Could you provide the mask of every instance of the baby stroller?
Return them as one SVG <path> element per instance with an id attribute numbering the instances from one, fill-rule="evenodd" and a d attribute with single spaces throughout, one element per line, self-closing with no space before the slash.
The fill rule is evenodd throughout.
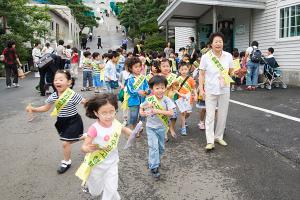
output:
<path id="1" fill-rule="evenodd" d="M 259 86 L 257 87 L 265 88 L 269 90 L 273 89 L 271 88 L 274 87 L 280 87 L 286 90 L 287 86 L 281 79 L 282 72 L 279 68 L 279 66 L 277 62 L 274 57 L 267 58 L 263 57 L 261 62 L 264 66 L 263 77 L 263 81 L 257 85 Z"/>

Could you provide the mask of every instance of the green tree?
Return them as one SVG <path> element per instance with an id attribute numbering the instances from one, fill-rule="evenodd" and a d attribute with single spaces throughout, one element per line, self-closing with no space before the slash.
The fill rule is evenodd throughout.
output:
<path id="1" fill-rule="evenodd" d="M 151 34 L 159 32 L 158 31 L 157 17 L 163 12 L 167 5 L 167 0 L 128 0 L 124 6 L 119 17 L 121 24 L 126 27 L 129 31 L 129 36 L 134 37 L 138 37 L 143 33 Z"/>
<path id="2" fill-rule="evenodd" d="M 25 43 L 28 42 L 33 43 L 36 37 L 40 37 L 43 38 L 48 33 L 49 29 L 50 16 L 48 14 L 48 8 L 46 7 L 40 8 L 42 7 L 30 6 L 27 4 L 29 0 L 0 0 L 0 17 L 2 17 L 4 21 L 3 29 L 4 31 L 0 36 L 0 51 L 2 52 L 6 42 L 9 40 L 15 40 L 17 45 L 17 50 L 21 60 L 27 60 L 30 55 L 27 48 L 25 47 Z"/>
<path id="3" fill-rule="evenodd" d="M 80 0 L 49 0 L 50 3 L 61 5 L 65 5 L 69 7 L 71 10 L 80 28 L 80 34 L 84 28 L 87 27 L 93 27 L 98 26 L 97 20 L 101 19 L 97 17 L 96 17 L 93 12 L 93 9 L 83 4 L 84 3 Z"/>

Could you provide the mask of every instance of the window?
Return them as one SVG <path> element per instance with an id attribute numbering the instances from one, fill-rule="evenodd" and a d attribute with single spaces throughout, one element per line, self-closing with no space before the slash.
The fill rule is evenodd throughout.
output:
<path id="1" fill-rule="evenodd" d="M 298 5 L 297 5 L 280 9 L 280 17 L 279 36 L 281 38 L 292 37 L 296 36 L 300 36 L 300 4 Z"/>
<path id="2" fill-rule="evenodd" d="M 51 21 L 51 28 L 52 32 L 54 29 L 54 23 L 55 22 Z"/>

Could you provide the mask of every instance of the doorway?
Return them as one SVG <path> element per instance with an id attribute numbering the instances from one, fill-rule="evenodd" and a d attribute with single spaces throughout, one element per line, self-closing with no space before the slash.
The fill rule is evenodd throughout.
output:
<path id="1" fill-rule="evenodd" d="M 225 37 L 224 46 L 224 51 L 230 52 L 231 54 L 234 46 L 234 21 L 232 20 L 223 20 L 218 22 L 218 31 L 222 33 L 223 33 L 224 37 Z"/>

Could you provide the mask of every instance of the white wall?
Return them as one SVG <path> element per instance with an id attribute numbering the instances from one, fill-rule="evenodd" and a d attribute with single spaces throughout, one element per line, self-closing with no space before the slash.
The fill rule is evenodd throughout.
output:
<path id="1" fill-rule="evenodd" d="M 178 52 L 179 48 L 184 47 L 185 47 L 190 44 L 189 41 L 189 37 L 193 37 L 196 38 L 196 35 L 195 28 L 187 27 L 175 27 L 175 52 Z"/>
<path id="2" fill-rule="evenodd" d="M 259 41 L 259 48 L 265 52 L 269 47 L 273 47 L 275 50 L 275 56 L 280 66 L 284 72 L 284 80 L 291 84 L 300 86 L 300 37 L 279 39 L 277 35 L 279 24 L 279 8 L 285 4 L 290 6 L 294 4 L 292 3 L 300 4 L 300 1 L 290 0 L 283 1 L 273 0 L 267 0 L 266 8 L 267 9 L 263 11 L 255 10 L 253 14 L 253 32 L 252 30 L 253 40 Z"/>

